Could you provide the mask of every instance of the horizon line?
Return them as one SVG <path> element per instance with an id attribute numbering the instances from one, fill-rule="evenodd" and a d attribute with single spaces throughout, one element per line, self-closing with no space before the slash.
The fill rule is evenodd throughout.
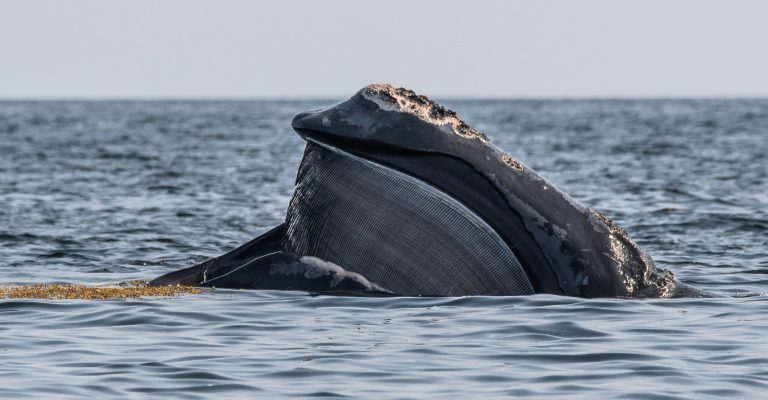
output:
<path id="1" fill-rule="evenodd" d="M 443 101 L 461 101 L 465 100 L 480 101 L 611 101 L 646 100 L 768 100 L 768 94 L 743 94 L 695 95 L 677 94 L 671 95 L 661 94 L 659 95 L 509 95 L 490 95 L 486 96 L 470 95 L 430 95 L 426 97 Z M 289 96 L 239 96 L 235 95 L 227 96 L 166 96 L 36 96 L 0 97 L 0 102 L 5 102 L 84 101 L 144 101 L 148 102 L 179 101 L 342 101 L 352 96 L 344 95 L 335 96 L 331 95 Z"/>

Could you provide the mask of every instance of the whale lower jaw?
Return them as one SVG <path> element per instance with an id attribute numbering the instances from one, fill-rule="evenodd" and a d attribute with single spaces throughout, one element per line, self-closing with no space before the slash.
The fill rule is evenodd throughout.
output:
<path id="1" fill-rule="evenodd" d="M 336 264 L 400 295 L 413 296 L 513 295 L 533 294 L 534 290 L 516 256 L 493 229 L 473 212 L 455 199 L 420 180 L 392 169 L 331 147 L 309 142 L 298 173 L 296 188 L 287 213 L 282 251 L 299 255 L 316 257 Z"/>

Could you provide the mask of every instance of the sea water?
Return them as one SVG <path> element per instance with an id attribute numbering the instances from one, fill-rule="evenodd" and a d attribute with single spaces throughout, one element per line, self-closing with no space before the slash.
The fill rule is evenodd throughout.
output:
<path id="1" fill-rule="evenodd" d="M 123 300 L 0 300 L 0 398 L 295 398 L 299 397 L 364 398 L 550 398 L 577 399 L 766 398 L 768 387 L 768 100 L 638 100 L 444 101 L 501 147 L 582 203 L 615 219 L 664 268 L 672 270 L 680 280 L 722 297 L 711 299 L 643 300 L 586 299 L 541 295 L 522 297 L 394 298 L 315 297 L 299 292 L 214 290 L 201 295 Z M 101 284 L 148 278 L 222 254 L 282 222 L 304 144 L 290 129 L 290 117 L 301 111 L 330 105 L 334 101 L 174 101 L 22 102 L 0 102 L 0 284 L 70 283 Z"/>

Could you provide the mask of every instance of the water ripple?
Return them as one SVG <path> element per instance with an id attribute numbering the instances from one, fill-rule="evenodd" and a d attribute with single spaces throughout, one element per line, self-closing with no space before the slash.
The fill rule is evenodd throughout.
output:
<path id="1" fill-rule="evenodd" d="M 616 219 L 658 262 L 688 283 L 727 297 L 712 299 L 647 300 L 581 299 L 554 296 L 434 298 L 381 298 L 315 297 L 297 292 L 255 292 L 224 290 L 179 298 L 94 301 L 0 300 L 0 398 L 290 398 L 613 398 L 617 399 L 762 398 L 768 390 L 768 273 L 768 176 L 765 134 L 768 130 L 768 100 L 663 101 L 453 101 L 450 105 L 504 148 L 582 202 Z M 289 120 L 297 112 L 323 106 L 330 102 L 0 102 L 0 284 L 60 282 L 90 284 L 149 278 L 227 251 L 282 221 L 304 145 L 289 129 Z"/>

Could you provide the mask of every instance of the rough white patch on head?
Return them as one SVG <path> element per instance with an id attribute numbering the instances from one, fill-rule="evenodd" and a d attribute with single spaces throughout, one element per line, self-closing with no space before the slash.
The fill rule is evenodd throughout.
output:
<path id="1" fill-rule="evenodd" d="M 471 128 L 465 122 L 458 118 L 454 112 L 443 107 L 432 101 L 425 96 L 421 96 L 410 90 L 403 88 L 396 88 L 387 84 L 371 84 L 362 89 L 361 94 L 365 99 L 374 103 L 382 110 L 390 112 L 401 112 L 411 114 L 428 123 L 438 126 L 449 126 L 456 135 L 466 138 L 478 140 L 484 143 L 490 143 L 489 139 L 482 133 Z"/>
<path id="2" fill-rule="evenodd" d="M 322 125 L 326 127 L 330 127 L 331 125 L 331 120 L 326 116 L 324 116 L 321 123 L 322 123 Z"/>
<path id="3" fill-rule="evenodd" d="M 623 237 L 628 238 L 628 235 L 624 229 L 619 226 L 611 219 L 607 217 L 601 213 L 593 209 L 587 209 L 589 216 L 589 220 L 596 231 L 601 233 L 604 232 L 603 227 L 607 228 L 607 231 L 615 235 Z"/>
<path id="4" fill-rule="evenodd" d="M 398 102 L 393 102 L 383 98 L 383 97 L 377 95 L 377 92 L 375 91 L 364 90 L 362 94 L 365 99 L 370 101 L 374 103 L 382 110 L 392 112 L 399 112 L 403 110 Z M 376 84 L 372 85 L 369 85 L 366 89 L 374 87 L 385 86 L 383 85 Z"/>
<path id="5" fill-rule="evenodd" d="M 626 249 L 621 242 L 615 235 L 611 234 L 609 237 L 609 245 L 611 251 L 609 255 L 616 263 L 616 269 L 621 276 L 625 286 L 630 294 L 635 293 L 638 289 L 638 283 L 635 278 L 625 267 L 628 260 L 628 255 Z"/>
<path id="6" fill-rule="evenodd" d="M 502 162 L 511 168 L 518 171 L 522 171 L 523 170 L 523 166 L 521 162 L 509 155 L 505 153 L 502 153 L 501 158 Z"/>

